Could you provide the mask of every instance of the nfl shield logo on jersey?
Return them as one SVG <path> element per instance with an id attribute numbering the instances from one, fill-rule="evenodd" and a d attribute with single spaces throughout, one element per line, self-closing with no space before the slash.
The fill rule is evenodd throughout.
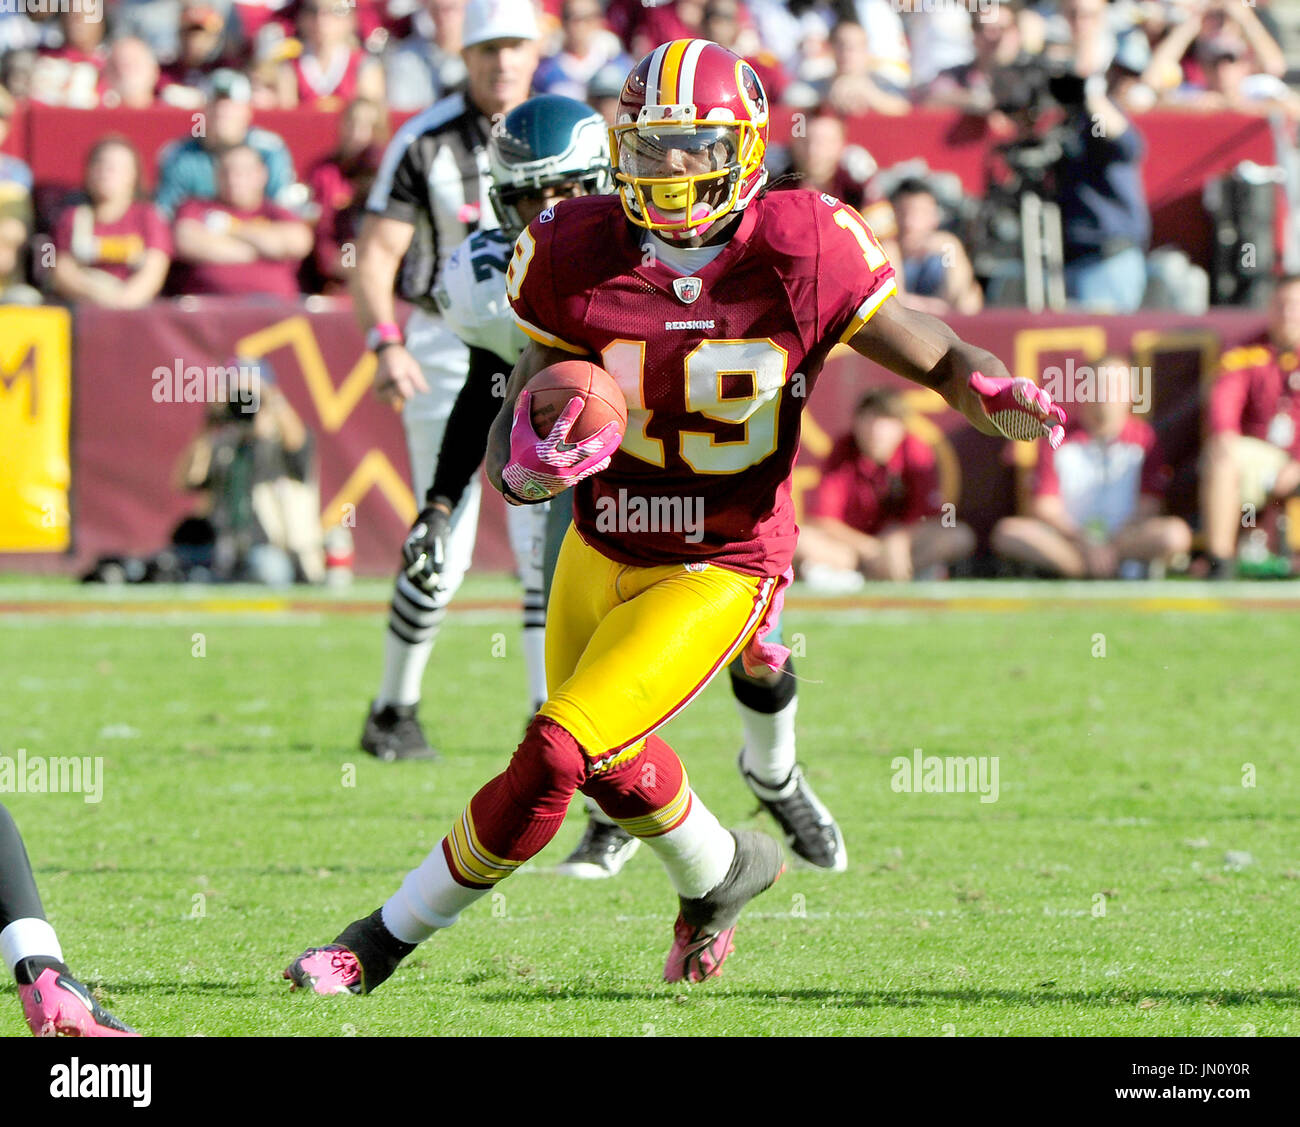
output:
<path id="1" fill-rule="evenodd" d="M 677 278 L 673 282 L 673 288 L 676 295 L 684 304 L 692 304 L 702 293 L 702 282 L 697 276 Z"/>

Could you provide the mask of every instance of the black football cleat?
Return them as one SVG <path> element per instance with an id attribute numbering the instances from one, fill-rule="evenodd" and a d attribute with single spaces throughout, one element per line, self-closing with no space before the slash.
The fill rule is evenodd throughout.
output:
<path id="1" fill-rule="evenodd" d="M 847 869 L 847 855 L 841 831 L 830 812 L 816 796 L 799 766 L 795 766 L 785 782 L 775 787 L 765 785 L 744 769 L 743 752 L 738 765 L 746 783 L 764 808 L 772 815 L 785 835 L 791 851 L 805 863 L 821 869 L 838 872 Z"/>
<path id="2" fill-rule="evenodd" d="M 640 841 L 616 825 L 588 817 L 587 829 L 577 847 L 555 870 L 558 874 L 584 879 L 606 879 L 617 875 L 640 845 Z"/>
<path id="3" fill-rule="evenodd" d="M 387 705 L 377 709 L 373 702 L 362 733 L 361 746 L 364 751 L 385 762 L 401 760 L 436 760 L 439 754 L 428 742 L 417 718 L 418 705 Z"/>

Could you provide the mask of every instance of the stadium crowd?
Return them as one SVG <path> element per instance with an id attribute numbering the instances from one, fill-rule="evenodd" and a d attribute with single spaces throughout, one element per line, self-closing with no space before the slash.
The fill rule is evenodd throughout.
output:
<path id="1" fill-rule="evenodd" d="M 1282 33 L 1265 0 L 748 0 L 536 0 L 540 24 L 532 89 L 584 99 L 610 120 L 631 61 L 666 39 L 708 37 L 751 59 L 773 102 L 801 115 L 787 148 L 770 159 L 778 186 L 808 186 L 845 199 L 866 213 L 899 273 L 901 299 L 935 314 L 978 312 L 986 304 L 1017 304 L 1024 294 L 978 267 L 970 233 L 971 204 L 940 169 L 879 169 L 869 151 L 850 143 L 847 122 L 862 115 L 906 115 L 918 107 L 959 109 L 985 118 L 1004 146 L 1010 179 L 1025 182 L 1028 164 L 1013 154 L 1038 148 L 1043 120 L 1056 122 L 1050 194 L 1059 206 L 1065 289 L 1075 308 L 1125 313 L 1151 306 L 1151 218 L 1142 187 L 1143 143 L 1132 119 L 1157 107 L 1201 114 L 1230 110 L 1300 123 L 1300 94 L 1288 83 Z M 181 107 L 204 123 L 151 155 L 122 133 L 106 133 L 88 153 L 78 192 L 42 193 L 20 158 L 0 154 L 0 302 L 33 304 L 54 300 L 134 309 L 162 295 L 231 295 L 281 298 L 346 291 L 360 217 L 394 125 L 467 83 L 461 36 L 467 0 L 36 0 L 0 8 L 0 146 L 19 101 L 81 109 Z M 912 466 L 896 400 L 865 400 L 815 503 L 804 548 L 806 569 L 902 579 L 968 555 L 973 537 L 961 524 L 914 536 L 893 533 L 936 516 L 931 468 Z M 1122 408 L 1085 419 L 1078 440 L 1132 446 L 1121 496 L 1080 500 L 1096 482 L 1095 460 L 1063 450 L 1041 467 L 1031 512 L 998 527 L 993 543 L 1003 557 L 1063 575 L 1116 575 L 1124 561 L 1159 562 L 1187 552 L 1187 528 L 1159 516 L 1159 451 Z M 1283 285 L 1275 299 L 1273 345 L 1224 358 L 1233 402 L 1207 408 L 1214 433 L 1206 470 L 1212 567 L 1232 554 L 1231 531 L 1222 527 L 1238 495 L 1277 501 L 1300 483 L 1295 433 L 1277 434 L 1274 415 L 1300 412 L 1292 403 L 1296 306 Z M 255 111 L 300 108 L 337 112 L 338 147 L 312 168 L 296 168 L 285 138 L 252 123 Z M 155 162 L 157 181 L 146 194 L 146 168 Z M 897 496 L 900 483 L 913 482 L 917 496 Z M 1070 505 L 1096 508 L 1081 520 Z"/>
<path id="2" fill-rule="evenodd" d="M 81 109 L 172 106 L 207 112 L 204 135 L 182 137 L 160 154 L 152 209 L 142 201 L 142 155 L 126 137 L 95 148 L 86 164 L 81 193 L 40 194 L 20 160 L 0 157 L 0 288 L 6 301 L 40 301 L 42 296 L 134 306 L 164 294 L 333 292 L 344 284 L 341 248 L 349 241 L 395 115 L 422 109 L 466 82 L 461 49 L 464 0 L 70 0 L 5 6 L 0 13 L 0 144 L 16 99 Z M 610 115 L 630 62 L 660 41 L 697 34 L 728 46 L 752 60 L 773 101 L 807 115 L 776 163 L 867 211 L 918 305 L 937 312 L 976 312 L 986 296 L 962 242 L 962 200 L 941 189 L 942 177 L 893 179 L 846 136 L 845 120 L 864 114 L 905 115 L 915 107 L 953 107 L 990 118 L 990 127 L 1014 140 L 1036 127 L 1047 99 L 1080 110 L 1077 145 L 1066 147 L 1056 179 L 1069 299 L 1086 308 L 1132 311 L 1142 303 L 1151 223 L 1140 180 L 1142 146 L 1129 118 L 1155 107 L 1300 116 L 1300 95 L 1284 82 L 1286 64 L 1267 4 L 1214 0 L 971 0 L 967 3 L 923 0 L 538 0 L 543 32 L 533 90 L 578 97 Z M 340 111 L 338 150 L 315 168 L 296 168 L 283 138 L 251 124 L 254 111 L 297 107 Z M 261 185 L 236 188 L 222 153 L 245 144 L 258 159 L 233 162 Z M 50 237 L 72 264 L 53 266 L 39 252 Z"/>

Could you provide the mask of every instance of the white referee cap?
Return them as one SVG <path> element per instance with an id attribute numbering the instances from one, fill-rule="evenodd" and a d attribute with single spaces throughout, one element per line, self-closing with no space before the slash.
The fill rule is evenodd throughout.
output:
<path id="1" fill-rule="evenodd" d="M 496 39 L 514 39 L 535 40 L 541 37 L 532 0 L 469 0 L 465 14 L 462 46 L 468 47 Z"/>

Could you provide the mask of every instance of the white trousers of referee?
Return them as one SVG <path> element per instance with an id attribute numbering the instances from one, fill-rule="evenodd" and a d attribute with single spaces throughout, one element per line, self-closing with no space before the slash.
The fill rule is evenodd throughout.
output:
<path id="1" fill-rule="evenodd" d="M 454 596 L 471 564 L 476 538 L 481 496 L 480 475 L 474 474 L 451 517 L 446 542 L 446 562 L 439 591 L 431 596 L 420 591 L 403 575 L 398 574 L 385 657 L 385 668 L 379 696 L 382 701 L 405 704 L 418 700 L 424 669 L 446 606 Z M 425 495 L 432 481 L 449 417 L 468 373 L 468 348 L 437 319 L 417 309 L 411 316 L 406 327 L 406 346 L 419 365 L 430 391 L 418 393 L 404 404 L 403 419 L 417 507 L 423 508 Z M 524 589 L 524 642 L 530 697 L 535 705 L 545 698 L 543 647 L 545 612 L 543 570 L 547 505 L 508 508 L 509 540 Z"/>
<path id="2" fill-rule="evenodd" d="M 406 402 L 402 415 L 411 467 L 412 484 L 417 510 L 424 507 L 426 493 L 431 484 L 449 416 L 467 377 L 469 349 L 439 320 L 417 309 L 411 314 L 406 327 L 406 347 L 418 364 L 429 388 L 429 392 L 419 392 Z M 446 567 L 442 575 L 442 584 L 446 592 L 444 604 L 455 594 L 469 568 L 475 543 L 481 496 L 480 480 L 477 473 L 469 483 L 451 518 L 446 545 Z"/>

